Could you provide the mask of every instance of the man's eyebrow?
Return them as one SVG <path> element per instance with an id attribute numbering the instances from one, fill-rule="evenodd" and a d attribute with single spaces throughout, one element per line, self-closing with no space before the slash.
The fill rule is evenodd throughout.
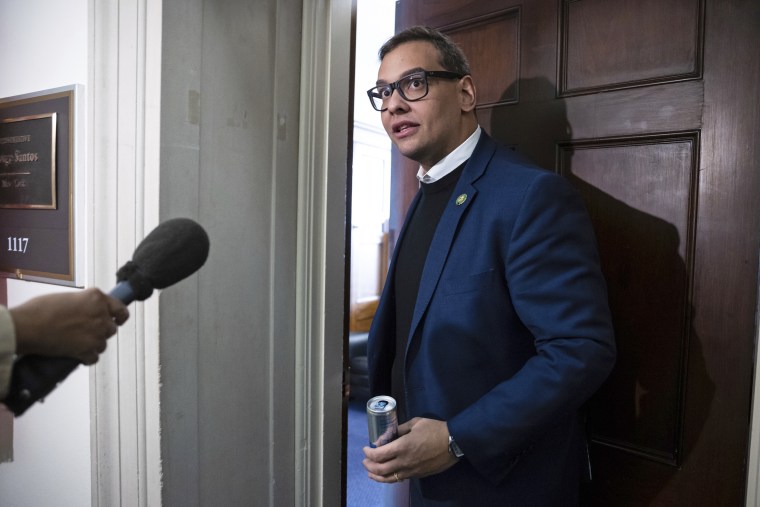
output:
<path id="1" fill-rule="evenodd" d="M 421 67 L 417 67 L 404 71 L 399 79 L 401 79 L 415 73 L 422 72 L 426 71 L 425 70 L 425 69 Z M 380 79 L 376 80 L 376 85 L 379 85 L 388 84 L 388 82 L 384 80 Z"/>

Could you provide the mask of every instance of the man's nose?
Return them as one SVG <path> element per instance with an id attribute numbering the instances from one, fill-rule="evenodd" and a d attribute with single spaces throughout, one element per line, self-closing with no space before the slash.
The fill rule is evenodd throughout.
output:
<path id="1" fill-rule="evenodd" d="M 407 101 L 402 97 L 398 89 L 394 89 L 393 92 L 386 102 L 387 109 L 391 112 L 404 111 L 408 110 L 409 106 Z"/>

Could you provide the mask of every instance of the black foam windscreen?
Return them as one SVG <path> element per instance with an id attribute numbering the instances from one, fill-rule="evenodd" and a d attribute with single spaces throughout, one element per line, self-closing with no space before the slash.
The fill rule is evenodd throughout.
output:
<path id="1" fill-rule="evenodd" d="M 151 295 L 153 289 L 161 289 L 174 284 L 197 271 L 207 259 L 209 250 L 209 238 L 204 229 L 190 218 L 174 218 L 160 224 L 144 238 L 133 253 L 133 258 L 116 272 L 117 281 L 127 281 L 131 286 L 136 300 L 145 300 Z"/>

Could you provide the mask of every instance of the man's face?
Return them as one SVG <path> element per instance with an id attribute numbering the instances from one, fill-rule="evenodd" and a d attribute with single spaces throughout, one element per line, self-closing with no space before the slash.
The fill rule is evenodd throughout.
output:
<path id="1" fill-rule="evenodd" d="M 419 163 L 427 170 L 462 143 L 471 132 L 471 126 L 464 125 L 462 103 L 468 99 L 462 90 L 463 80 L 432 78 L 428 78 L 429 88 L 428 95 L 418 101 L 408 102 L 395 89 L 389 101 L 387 109 L 381 113 L 383 126 L 392 141 L 403 155 Z M 439 54 L 432 43 L 416 41 L 402 44 L 384 56 L 378 72 L 378 84 L 392 83 L 418 70 L 437 71 L 445 70 L 439 62 Z M 470 77 L 463 79 L 471 85 Z"/>

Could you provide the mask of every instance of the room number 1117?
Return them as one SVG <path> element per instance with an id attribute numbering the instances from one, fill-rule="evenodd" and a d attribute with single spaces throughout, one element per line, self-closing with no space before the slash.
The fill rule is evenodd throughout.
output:
<path id="1" fill-rule="evenodd" d="M 16 252 L 25 253 L 29 242 L 29 238 L 15 237 L 8 237 L 8 252 Z"/>

